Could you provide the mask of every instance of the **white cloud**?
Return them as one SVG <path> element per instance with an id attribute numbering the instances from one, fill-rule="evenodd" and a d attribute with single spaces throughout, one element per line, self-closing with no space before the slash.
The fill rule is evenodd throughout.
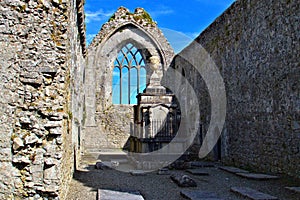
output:
<path id="1" fill-rule="evenodd" d="M 85 13 L 86 18 L 85 19 L 86 23 L 90 23 L 92 21 L 101 21 L 106 19 L 112 15 L 114 13 L 111 11 L 104 11 L 101 9 L 99 10 L 94 12 L 90 11 L 87 10 Z"/>
<path id="2" fill-rule="evenodd" d="M 151 16 L 151 17 L 155 18 L 162 15 L 166 15 L 174 13 L 174 10 L 171 9 L 167 7 L 163 6 L 161 6 L 159 10 L 150 10 L 149 12 Z"/>

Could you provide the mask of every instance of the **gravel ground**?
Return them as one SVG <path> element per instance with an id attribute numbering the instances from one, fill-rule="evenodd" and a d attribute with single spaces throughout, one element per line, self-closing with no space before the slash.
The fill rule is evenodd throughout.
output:
<path id="1" fill-rule="evenodd" d="M 201 168 L 208 172 L 210 176 L 200 176 L 192 175 L 183 170 L 170 170 L 171 174 L 186 174 L 193 178 L 197 183 L 197 188 L 180 188 L 170 179 L 170 175 L 158 175 L 155 171 L 142 176 L 134 176 L 130 174 L 110 169 L 103 170 L 95 169 L 94 165 L 90 165 L 83 170 L 80 170 L 75 173 L 69 189 L 67 200 L 97 200 L 97 189 L 103 189 L 139 191 L 146 200 L 181 200 L 185 199 L 180 194 L 180 190 L 184 189 L 193 190 L 199 190 L 209 192 L 215 192 L 218 196 L 228 200 L 239 200 L 243 198 L 231 192 L 230 193 L 230 188 L 236 186 L 246 186 L 277 197 L 281 200 L 300 200 L 300 195 L 286 190 L 284 187 L 289 186 L 300 186 L 300 181 L 282 177 L 278 180 L 269 180 L 265 181 L 249 180 L 221 170 L 216 167 L 206 168 Z"/>

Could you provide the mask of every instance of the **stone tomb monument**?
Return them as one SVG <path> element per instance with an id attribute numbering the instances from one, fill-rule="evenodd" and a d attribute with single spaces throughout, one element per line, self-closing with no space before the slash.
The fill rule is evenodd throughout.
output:
<path id="1" fill-rule="evenodd" d="M 167 92 L 166 88 L 162 86 L 160 82 L 162 78 L 163 74 L 161 70 L 161 65 L 159 57 L 155 56 L 151 56 L 149 60 L 149 65 L 153 72 L 150 78 L 149 84 L 143 93 L 138 94 L 138 104 L 133 108 L 135 109 L 134 116 L 134 129 L 133 134 L 130 141 L 130 151 L 134 152 L 143 153 L 149 152 L 157 150 L 161 148 L 170 142 L 174 137 L 177 131 L 180 120 L 180 115 L 175 102 L 174 95 L 168 92 Z"/>

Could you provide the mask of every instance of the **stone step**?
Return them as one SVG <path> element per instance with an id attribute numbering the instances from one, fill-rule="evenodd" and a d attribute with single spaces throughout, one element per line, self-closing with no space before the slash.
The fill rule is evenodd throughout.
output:
<path id="1" fill-rule="evenodd" d="M 211 162 L 203 161 L 194 161 L 190 162 L 191 167 L 198 167 L 202 168 L 209 167 L 215 167 L 215 164 Z"/>
<path id="2" fill-rule="evenodd" d="M 293 192 L 298 193 L 300 193 L 300 187 L 285 187 L 285 189 L 286 189 Z"/>
<path id="3" fill-rule="evenodd" d="M 120 200 L 124 199 L 129 200 L 144 200 L 143 196 L 138 192 L 136 191 L 118 191 L 110 190 L 98 189 L 98 196 L 97 200 Z"/>
<path id="4" fill-rule="evenodd" d="M 181 196 L 182 196 L 187 199 L 192 200 L 225 200 L 223 199 L 218 197 L 217 194 L 213 193 L 214 192 L 198 191 L 187 190 L 184 190 L 180 191 Z"/>
<path id="5" fill-rule="evenodd" d="M 250 173 L 236 173 L 236 175 L 237 175 L 244 178 L 256 180 L 264 180 L 279 179 L 279 177 L 277 176 L 270 175 L 266 174 Z"/>
<path id="6" fill-rule="evenodd" d="M 237 173 L 250 173 L 248 171 L 234 167 L 226 166 L 220 166 L 219 169 L 221 169 L 221 170 L 236 174 Z"/>
<path id="7" fill-rule="evenodd" d="M 255 190 L 247 187 L 233 187 L 232 186 L 231 191 L 240 195 L 244 197 L 248 198 L 252 200 L 277 200 L 278 198 Z"/>
<path id="8" fill-rule="evenodd" d="M 187 171 L 187 172 L 194 175 L 203 176 L 208 176 L 209 174 L 209 173 L 201 169 L 189 169 L 185 171 Z"/>

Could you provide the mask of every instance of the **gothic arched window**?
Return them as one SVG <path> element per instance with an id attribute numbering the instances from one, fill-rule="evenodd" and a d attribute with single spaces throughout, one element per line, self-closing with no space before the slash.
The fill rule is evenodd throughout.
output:
<path id="1" fill-rule="evenodd" d="M 146 74 L 145 63 L 141 53 L 135 46 L 129 43 L 123 47 L 120 51 L 114 63 L 113 75 L 112 80 L 112 100 L 113 104 L 137 104 L 137 97 L 136 99 L 137 94 L 143 91 L 146 87 Z"/>

